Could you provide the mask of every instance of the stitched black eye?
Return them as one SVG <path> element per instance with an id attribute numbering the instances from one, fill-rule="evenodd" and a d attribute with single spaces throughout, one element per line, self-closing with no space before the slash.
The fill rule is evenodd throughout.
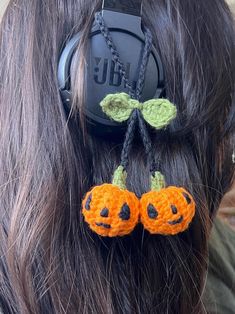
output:
<path id="1" fill-rule="evenodd" d="M 158 217 L 158 213 L 155 207 L 151 204 L 150 203 L 147 209 L 148 215 L 150 219 L 156 219 Z"/>
<path id="2" fill-rule="evenodd" d="M 119 217 L 123 220 L 125 221 L 130 219 L 130 209 L 128 205 L 128 204 L 125 203 L 122 208 L 120 214 L 119 212 Z"/>
<path id="3" fill-rule="evenodd" d="M 90 206 L 92 199 L 92 195 L 91 193 L 87 199 L 85 206 L 86 211 L 87 210 L 90 210 Z"/>
<path id="4" fill-rule="evenodd" d="M 178 212 L 178 210 L 176 206 L 172 205 L 171 204 L 171 209 L 173 214 L 177 214 Z"/>
<path id="5" fill-rule="evenodd" d="M 188 204 L 191 204 L 191 199 L 187 193 L 183 193 L 183 195 L 186 200 Z"/>
<path id="6" fill-rule="evenodd" d="M 109 216 L 109 212 L 108 208 L 105 208 L 101 210 L 100 215 L 102 217 L 107 218 Z"/>

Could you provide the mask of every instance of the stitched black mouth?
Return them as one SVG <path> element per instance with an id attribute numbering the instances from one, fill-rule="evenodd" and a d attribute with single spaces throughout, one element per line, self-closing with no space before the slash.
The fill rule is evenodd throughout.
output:
<path id="1" fill-rule="evenodd" d="M 107 229 L 110 229 L 111 227 L 111 225 L 103 223 L 96 223 L 97 226 L 103 227 Z"/>
<path id="2" fill-rule="evenodd" d="M 176 225 L 182 222 L 183 220 L 183 216 L 180 216 L 179 219 L 173 221 L 169 221 L 167 222 L 171 225 Z"/>

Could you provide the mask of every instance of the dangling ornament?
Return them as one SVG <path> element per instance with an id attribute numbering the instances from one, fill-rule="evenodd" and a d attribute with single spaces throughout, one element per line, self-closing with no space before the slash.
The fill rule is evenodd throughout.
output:
<path id="1" fill-rule="evenodd" d="M 91 191 L 86 194 L 82 204 L 82 212 L 85 218 L 85 220 L 89 225 L 92 230 L 101 236 L 111 237 L 122 236 L 126 235 L 132 232 L 139 220 L 139 200 L 134 193 L 130 192 L 126 189 L 126 179 L 127 175 L 123 167 L 121 165 L 115 172 L 112 184 L 105 184 L 94 187 Z"/>
<path id="2" fill-rule="evenodd" d="M 152 187 L 151 191 L 142 195 L 140 202 L 140 219 L 145 229 L 153 234 L 170 235 L 174 235 L 184 231 L 188 228 L 195 214 L 195 203 L 192 196 L 184 188 L 172 186 L 165 187 L 165 181 L 164 177 L 160 172 L 156 172 L 154 176 L 152 176 Z"/>
<path id="3" fill-rule="evenodd" d="M 111 119 L 120 123 L 128 121 L 128 126 L 121 156 L 121 163 L 114 174 L 112 183 L 106 183 L 102 185 L 94 187 L 87 193 L 82 203 L 82 211 L 85 220 L 93 231 L 101 236 L 108 237 L 124 236 L 132 232 L 139 221 L 141 221 L 145 229 L 152 234 L 174 235 L 184 231 L 188 228 L 195 214 L 195 203 L 190 193 L 183 188 L 173 186 L 169 187 L 165 187 L 165 178 L 155 166 L 151 140 L 148 131 L 146 127 L 146 123 L 156 130 L 162 129 L 168 126 L 177 114 L 177 109 L 168 99 L 151 99 L 141 104 L 140 99 L 143 91 L 145 74 L 149 58 L 152 48 L 152 38 L 150 30 L 146 29 L 146 35 L 142 62 L 140 69 L 139 78 L 137 82 L 135 92 L 133 89 L 133 84 L 129 82 L 125 70 L 125 66 L 121 61 L 118 53 L 112 43 L 112 38 L 107 28 L 105 38 L 110 40 L 108 46 L 111 50 L 112 55 L 115 50 L 114 60 L 113 60 L 118 68 L 123 81 L 129 90 L 129 95 L 125 93 L 119 93 L 107 95 L 100 104 L 104 113 Z M 139 127 L 140 134 L 151 166 L 150 173 L 152 185 L 150 192 L 143 194 L 140 201 L 133 192 L 128 191 L 126 186 L 127 172 L 129 161 L 129 156 L 136 128 L 137 122 Z"/>

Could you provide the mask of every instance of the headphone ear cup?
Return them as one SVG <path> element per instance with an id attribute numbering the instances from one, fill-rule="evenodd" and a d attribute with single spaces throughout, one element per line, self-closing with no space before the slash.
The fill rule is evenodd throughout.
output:
<path id="1" fill-rule="evenodd" d="M 100 127 L 101 133 L 110 134 L 118 129 L 125 129 L 125 125 L 121 125 L 109 119 L 102 111 L 99 105 L 100 101 L 108 94 L 123 92 L 129 93 L 127 85 L 120 73 L 120 69 L 115 60 L 117 56 L 113 55 L 110 48 L 101 32 L 100 26 L 95 22 L 90 33 L 90 40 L 89 47 L 86 58 L 87 60 L 86 87 L 87 89 L 85 93 L 86 97 L 84 109 L 84 113 L 88 121 L 94 128 Z M 126 71 L 126 75 L 134 88 L 138 79 L 139 67 L 145 43 L 145 36 L 142 30 L 140 17 L 121 13 L 103 10 L 102 15 L 108 28 Z M 59 88 L 64 106 L 69 110 L 72 98 L 70 79 L 71 74 L 70 70 L 75 51 L 79 44 L 81 37 L 80 33 L 74 36 L 67 44 L 63 50 L 59 60 L 58 73 Z M 154 48 L 153 48 L 148 61 L 143 92 L 141 101 L 147 100 L 155 97 L 159 97 L 163 90 L 164 82 L 164 76 L 163 67 L 159 56 Z"/>

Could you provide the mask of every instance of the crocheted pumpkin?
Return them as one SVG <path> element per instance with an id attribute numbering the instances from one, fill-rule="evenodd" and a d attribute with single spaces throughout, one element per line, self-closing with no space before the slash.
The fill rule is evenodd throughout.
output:
<path id="1" fill-rule="evenodd" d="M 126 235 L 132 232 L 139 220 L 139 201 L 135 194 L 125 189 L 123 184 L 121 184 L 120 178 L 117 178 L 117 174 L 119 175 L 124 170 L 119 167 L 113 181 L 116 184 L 103 184 L 103 185 L 94 187 L 85 197 L 82 204 L 82 212 L 86 221 L 92 230 L 101 236 L 109 237 L 122 236 Z"/>
<path id="2" fill-rule="evenodd" d="M 195 203 L 192 196 L 188 193 L 185 189 L 172 186 L 167 188 L 153 190 L 143 195 L 140 201 L 140 219 L 145 228 L 152 234 L 173 235 L 177 234 L 186 230 L 191 222 L 195 214 Z"/>

